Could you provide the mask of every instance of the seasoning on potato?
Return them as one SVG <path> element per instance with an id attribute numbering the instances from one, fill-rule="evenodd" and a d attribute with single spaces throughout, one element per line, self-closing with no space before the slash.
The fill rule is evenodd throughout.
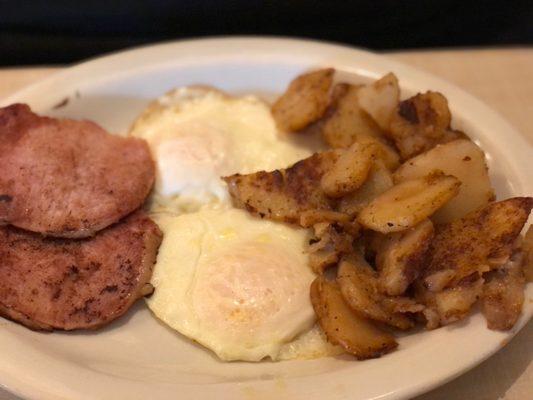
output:
<path id="1" fill-rule="evenodd" d="M 430 330 L 461 320 L 479 303 L 490 329 L 510 330 L 519 318 L 524 300 L 525 282 L 533 278 L 533 227 L 521 241 L 520 234 L 533 206 L 533 197 L 522 197 L 496 202 L 483 150 L 464 133 L 454 128 L 448 101 L 441 93 L 429 91 L 402 100 L 398 78 L 391 72 L 373 83 L 341 82 L 334 84 L 330 97 L 333 71 L 325 69 L 297 77 L 272 109 L 278 125 L 284 131 L 301 131 L 300 139 L 313 134 L 303 129 L 313 123 L 324 142 L 324 149 L 284 169 L 225 177 L 234 205 L 260 217 L 311 229 L 307 248 L 309 268 L 318 276 L 311 285 L 310 296 L 320 326 L 328 341 L 359 359 L 378 357 L 398 347 L 393 334 L 382 329 L 385 325 L 394 330 L 408 330 L 422 323 Z"/>

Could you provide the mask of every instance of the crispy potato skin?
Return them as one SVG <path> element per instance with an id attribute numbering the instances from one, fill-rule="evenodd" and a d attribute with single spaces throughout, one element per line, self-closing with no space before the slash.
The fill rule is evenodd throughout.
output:
<path id="1" fill-rule="evenodd" d="M 235 206 L 245 209 L 251 213 L 274 220 L 291 223 L 299 223 L 301 214 L 311 210 L 331 210 L 331 202 L 320 187 L 320 182 L 325 171 L 329 170 L 338 157 L 338 153 L 334 151 L 327 151 L 322 153 L 317 153 L 306 159 L 300 161 L 287 169 L 268 172 L 262 171 L 246 175 L 237 174 L 222 178 L 227 182 L 230 194 Z"/>
<path id="2" fill-rule="evenodd" d="M 521 308 L 520 294 L 523 290 L 523 284 L 511 270 L 498 273 L 488 271 L 496 269 L 510 257 L 515 242 L 533 207 L 533 198 L 525 197 L 518 197 L 491 204 L 460 219 L 438 227 L 428 253 L 428 266 L 423 277 L 415 285 L 417 299 L 428 307 L 424 311 L 428 323 L 428 329 L 451 323 L 466 317 L 474 303 L 483 296 L 483 305 L 491 329 L 510 329 L 515 323 Z M 482 280 L 486 277 L 488 284 L 484 286 Z"/>
<path id="3" fill-rule="evenodd" d="M 376 168 L 385 169 L 379 176 L 385 174 L 392 185 L 392 177 L 384 166 L 373 166 L 381 162 L 374 160 L 378 148 L 372 143 L 356 144 L 347 149 L 339 149 L 316 153 L 286 169 L 282 169 L 269 172 L 263 171 L 245 175 L 237 174 L 223 178 L 227 183 L 234 205 L 264 218 L 301 225 L 307 227 L 313 224 L 313 220 L 334 222 L 351 219 L 352 207 L 357 205 L 361 207 L 366 198 L 374 193 L 376 188 L 374 184 Z M 356 196 L 348 203 L 344 202 L 346 209 L 337 206 L 341 198 L 353 192 L 357 193 L 359 188 L 364 198 Z M 365 186 L 369 174 L 371 174 L 370 184 Z"/>
<path id="4" fill-rule="evenodd" d="M 418 179 L 409 180 L 396 185 L 372 200 L 358 215 L 357 221 L 366 228 L 383 233 L 399 232 L 413 227 L 430 216 L 458 193 L 460 182 L 456 177 L 437 172 Z"/>
<path id="5" fill-rule="evenodd" d="M 324 277 L 318 277 L 311 285 L 310 295 L 312 304 L 317 315 L 319 324 L 326 335 L 329 342 L 342 346 L 346 351 L 361 360 L 378 357 L 395 349 L 398 345 L 393 336 L 381 330 L 370 321 L 354 313 L 344 301 L 339 289 L 335 283 L 329 282 Z"/>
<path id="6" fill-rule="evenodd" d="M 426 280 L 429 276 L 444 270 L 453 270 L 453 274 L 449 279 L 447 286 L 454 286 L 464 279 L 475 273 L 483 273 L 490 268 L 490 259 L 497 259 L 509 257 L 513 245 L 525 223 L 533 206 L 533 197 L 518 197 L 492 203 L 485 207 L 469 214 L 463 218 L 441 226 L 437 230 L 429 251 L 428 267 L 425 273 Z"/>
<path id="7" fill-rule="evenodd" d="M 293 132 L 301 130 L 322 117 L 328 107 L 330 99 L 329 92 L 333 81 L 334 69 L 327 68 L 300 75 L 292 81 L 286 91 L 272 106 L 272 114 L 278 126 L 282 131 Z"/>
<path id="8" fill-rule="evenodd" d="M 423 94 L 420 93 L 410 98 L 399 103 L 397 109 L 393 114 L 390 123 L 390 128 L 388 132 L 399 150 L 403 161 L 430 149 L 440 143 L 445 143 L 464 136 L 461 132 L 454 131 L 450 128 L 451 120 L 451 113 L 449 109 L 447 100 L 441 93 L 429 91 Z"/>

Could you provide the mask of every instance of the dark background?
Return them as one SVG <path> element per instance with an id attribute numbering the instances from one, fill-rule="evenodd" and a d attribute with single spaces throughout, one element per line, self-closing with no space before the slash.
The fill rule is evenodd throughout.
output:
<path id="1" fill-rule="evenodd" d="M 165 40 L 214 35 L 276 35 L 306 37 L 338 42 L 378 50 L 455 47 L 533 45 L 533 0 L 526 1 L 408 0 L 305 1 L 301 0 L 269 1 L 243 0 L 204 0 L 172 1 L 167 0 L 29 1 L 0 0 L 0 65 L 69 63 L 100 54 L 136 45 Z"/>

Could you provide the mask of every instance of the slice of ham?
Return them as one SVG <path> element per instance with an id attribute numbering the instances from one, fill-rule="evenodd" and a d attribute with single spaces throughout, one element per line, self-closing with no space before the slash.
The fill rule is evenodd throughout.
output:
<path id="1" fill-rule="evenodd" d="M 75 240 L 48 238 L 10 226 L 0 227 L 0 314 L 33 329 L 46 330 L 58 329 L 65 330 L 98 328 L 123 315 L 138 298 L 150 293 L 153 289 L 149 283 L 158 248 L 162 238 L 159 228 L 143 212 L 138 211 L 116 224 L 100 232 L 94 238 Z"/>
<path id="2" fill-rule="evenodd" d="M 143 140 L 110 135 L 94 122 L 42 117 L 33 113 L 27 105 L 16 104 L 0 109 L 0 225 L 9 224 L 48 236 L 74 238 L 88 237 L 119 220 L 139 207 L 148 195 L 154 181 L 155 167 L 147 145 Z"/>

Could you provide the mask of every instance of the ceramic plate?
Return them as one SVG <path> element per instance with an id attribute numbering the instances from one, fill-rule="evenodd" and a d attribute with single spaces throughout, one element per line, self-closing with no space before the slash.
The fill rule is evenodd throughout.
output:
<path id="1" fill-rule="evenodd" d="M 206 351 L 160 324 L 141 301 L 124 317 L 104 329 L 94 332 L 64 333 L 37 333 L 0 318 L 0 384 L 23 397 L 33 399 L 168 399 L 183 398 L 206 399 L 352 399 L 403 399 L 428 390 L 449 380 L 477 364 L 502 347 L 527 321 L 533 313 L 533 285 L 529 284 L 522 317 L 511 333 L 489 331 L 479 312 L 459 324 L 432 331 L 424 331 L 401 338 L 399 349 L 383 358 L 359 362 L 342 357 L 300 361 L 249 363 L 221 363 Z M 39 113 L 90 119 L 117 133 L 125 132 L 136 116 L 150 100 L 174 87 L 199 83 L 213 85 L 232 93 L 255 93 L 268 99 L 281 92 L 292 78 L 308 69 L 329 66 L 337 68 L 346 80 L 364 82 L 392 71 L 399 77 L 404 96 L 429 89 L 440 91 L 449 99 L 456 127 L 465 130 L 487 153 L 493 182 L 500 198 L 516 195 L 533 194 L 531 148 L 512 127 L 494 111 L 459 88 L 430 75 L 374 54 L 346 47 L 298 40 L 249 38 L 222 39 L 177 42 L 141 48 L 104 57 L 70 68 L 7 99 L 3 103 L 26 102 Z"/>

